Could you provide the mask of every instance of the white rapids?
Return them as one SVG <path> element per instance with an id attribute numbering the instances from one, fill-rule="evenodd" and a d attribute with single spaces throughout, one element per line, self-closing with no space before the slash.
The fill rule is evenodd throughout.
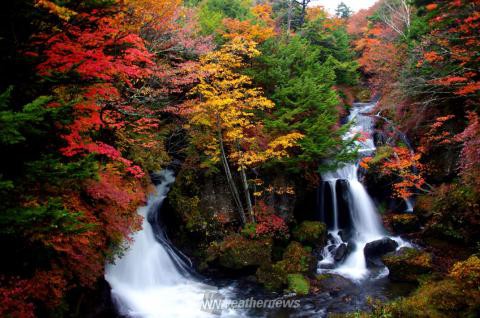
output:
<path id="1" fill-rule="evenodd" d="M 111 286 L 112 299 L 120 314 L 124 316 L 137 318 L 182 317 L 212 317 L 212 314 L 201 310 L 205 292 L 218 292 L 215 287 L 201 283 L 190 275 L 187 263 L 175 253 L 166 239 L 157 241 L 151 225 L 147 220 L 150 213 L 157 213 L 161 206 L 174 180 L 174 173 L 169 170 L 164 170 L 159 175 L 161 183 L 156 186 L 156 193 L 149 198 L 147 206 L 139 208 L 138 213 L 144 218 L 142 230 L 134 234 L 133 242 L 126 252 L 112 264 L 107 264 L 105 278 Z M 229 289 L 223 289 L 220 293 L 228 297 Z"/>
<path id="2" fill-rule="evenodd" d="M 374 203 L 358 177 L 360 158 L 356 162 L 343 165 L 335 171 L 322 174 L 322 179 L 330 185 L 332 200 L 333 229 L 329 230 L 330 238 L 327 245 L 322 252 L 323 259 L 319 263 L 318 273 L 335 273 L 356 281 L 369 277 L 370 272 L 367 266 L 363 251 L 366 244 L 387 236 Z M 335 268 L 333 251 L 343 243 L 339 234 L 337 196 L 335 187 L 338 180 L 345 180 L 348 185 L 349 209 L 352 226 L 352 234 L 351 241 L 355 245 L 354 249 L 347 257 L 343 263 Z M 365 114 L 373 110 L 375 103 L 359 103 L 354 105 L 348 119 L 351 124 L 350 129 L 343 138 L 351 138 L 358 134 L 362 135 L 362 140 L 357 142 L 359 156 L 370 156 L 376 149 L 372 135 L 373 129 L 373 121 L 371 117 Z M 399 243 L 399 248 L 410 245 L 398 237 L 390 237 Z M 388 270 L 383 270 L 381 277 L 388 275 Z"/>

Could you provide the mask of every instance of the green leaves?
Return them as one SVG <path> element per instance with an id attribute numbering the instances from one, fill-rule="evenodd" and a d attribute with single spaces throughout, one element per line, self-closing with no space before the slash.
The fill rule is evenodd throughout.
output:
<path id="1" fill-rule="evenodd" d="M 0 215 L 0 233 L 5 234 L 14 234 L 23 233 L 23 235 L 46 233 L 60 231 L 64 233 L 78 233 L 86 231 L 91 225 L 85 224 L 78 219 L 82 217 L 82 213 L 77 212 L 73 212 L 66 210 L 60 198 L 50 198 L 48 202 L 41 204 L 33 203 L 32 206 L 23 207 L 19 206 L 5 210 Z"/>
<path id="2" fill-rule="evenodd" d="M 262 47 L 263 55 L 257 59 L 257 63 L 253 69 L 255 79 L 263 85 L 276 105 L 272 115 L 266 119 L 266 126 L 272 134 L 298 131 L 306 136 L 299 142 L 303 152 L 292 160 L 295 161 L 317 162 L 323 158 L 327 158 L 339 153 L 343 143 L 340 137 L 341 131 L 335 127 L 339 119 L 339 114 L 336 107 L 339 103 L 338 97 L 334 87 L 336 83 L 335 69 L 331 58 L 322 61 L 320 49 L 298 35 L 279 41 L 269 41 Z"/>
<path id="3" fill-rule="evenodd" d="M 53 108 L 49 109 L 44 106 L 52 99 L 50 97 L 44 96 L 39 97 L 32 102 L 26 105 L 19 111 L 12 110 L 9 106 L 10 95 L 13 89 L 12 86 L 0 95 L 0 144 L 7 145 L 11 145 L 20 143 L 26 141 L 26 135 L 40 134 L 41 130 L 39 126 L 45 119 L 47 115 L 57 111 Z"/>

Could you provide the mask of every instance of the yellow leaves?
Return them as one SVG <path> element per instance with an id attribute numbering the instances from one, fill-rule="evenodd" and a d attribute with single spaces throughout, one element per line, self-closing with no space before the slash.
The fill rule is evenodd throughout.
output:
<path id="1" fill-rule="evenodd" d="M 181 0 L 125 0 L 125 3 L 132 13 L 132 18 L 130 22 L 138 29 L 146 26 L 162 31 L 168 30 L 174 21 L 174 18 L 181 4 Z"/>
<path id="2" fill-rule="evenodd" d="M 295 132 L 289 134 L 278 137 L 269 143 L 267 151 L 266 150 L 267 157 L 272 158 L 280 159 L 288 156 L 288 149 L 295 147 L 299 143 L 297 142 L 305 136 L 300 133 Z"/>
<path id="3" fill-rule="evenodd" d="M 270 142 L 265 150 L 257 149 L 247 151 L 243 152 L 241 157 L 238 160 L 238 164 L 242 166 L 254 166 L 262 163 L 269 160 L 274 159 L 280 159 L 285 158 L 289 156 L 289 150 L 294 147 L 298 146 L 298 141 L 304 137 L 304 135 L 299 133 L 294 132 L 286 135 L 280 136 Z"/>
<path id="4" fill-rule="evenodd" d="M 262 43 L 275 35 L 274 26 L 275 28 L 275 21 L 271 18 L 272 10 L 271 6 L 268 4 L 260 4 L 262 5 L 257 5 L 252 8 L 252 12 L 255 18 L 247 20 L 241 21 L 237 19 L 227 18 L 223 20 L 223 25 L 225 29 L 223 35 L 227 39 L 241 38 L 249 41 L 254 41 L 258 43 Z"/>
<path id="5" fill-rule="evenodd" d="M 304 135 L 296 132 L 277 137 L 273 140 L 269 140 L 262 132 L 263 125 L 257 114 L 262 111 L 275 107 L 274 103 L 263 95 L 262 89 L 252 86 L 252 81 L 250 77 L 239 73 L 238 69 L 244 67 L 245 61 L 260 54 L 256 47 L 256 42 L 235 38 L 218 50 L 207 54 L 201 58 L 199 73 L 205 75 L 190 93 L 198 96 L 196 102 L 188 104 L 190 124 L 189 129 L 195 137 L 193 138 L 195 145 L 211 158 L 218 161 L 219 156 L 220 138 L 228 152 L 228 158 L 234 162 L 239 169 L 258 165 L 268 160 L 288 157 L 290 149 L 297 146 L 298 142 Z"/>
<path id="6" fill-rule="evenodd" d="M 60 6 L 48 0 L 36 0 L 35 2 L 35 6 L 38 7 L 48 10 L 50 14 L 53 14 L 57 16 L 61 19 L 65 21 L 68 21 L 69 19 L 77 14 L 78 13 L 65 7 Z"/>

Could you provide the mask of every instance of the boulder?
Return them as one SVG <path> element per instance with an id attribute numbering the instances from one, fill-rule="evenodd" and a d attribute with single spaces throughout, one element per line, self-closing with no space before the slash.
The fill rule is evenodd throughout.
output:
<path id="1" fill-rule="evenodd" d="M 283 255 L 283 260 L 280 262 L 283 262 L 285 268 L 288 273 L 305 273 L 310 271 L 316 267 L 316 262 L 315 258 L 311 255 L 311 250 L 307 247 L 302 246 L 300 243 L 293 241 L 287 247 Z"/>
<path id="2" fill-rule="evenodd" d="M 267 290 L 281 291 L 287 284 L 293 282 L 288 279 L 289 274 L 297 274 L 296 278 L 313 271 L 316 267 L 316 259 L 312 256 L 311 251 L 308 247 L 303 246 L 297 242 L 291 242 L 284 251 L 282 260 L 279 261 L 273 264 L 264 264 L 257 270 L 256 275 L 258 282 L 264 285 Z"/>
<path id="3" fill-rule="evenodd" d="M 222 267 L 233 270 L 238 270 L 255 268 L 262 265 L 270 263 L 271 258 L 272 244 L 271 239 L 262 239 L 256 240 L 248 239 L 241 235 L 235 234 L 226 237 L 220 244 L 213 244 L 208 250 L 207 262 L 217 261 Z"/>
<path id="4" fill-rule="evenodd" d="M 319 245 L 324 246 L 327 240 L 327 231 L 326 226 L 324 223 L 316 221 L 305 221 L 298 225 L 292 232 L 293 238 L 298 241 L 310 245 L 318 246 Z"/>
<path id="5" fill-rule="evenodd" d="M 350 288 L 355 287 L 354 283 L 348 279 L 340 275 L 334 274 L 320 274 L 316 276 L 317 284 L 322 291 L 331 292 L 350 289 Z"/>
<path id="6" fill-rule="evenodd" d="M 417 216 L 413 214 L 409 213 L 410 214 L 402 214 L 394 215 L 391 220 L 391 225 L 394 231 L 399 234 L 417 232 L 420 228 L 420 224 Z"/>
<path id="7" fill-rule="evenodd" d="M 369 267 L 378 267 L 383 265 L 381 261 L 380 257 L 390 252 L 395 251 L 398 246 L 398 242 L 386 237 L 369 243 L 367 243 L 364 249 L 364 253 L 368 268 Z"/>
<path id="8" fill-rule="evenodd" d="M 287 273 L 283 262 L 278 262 L 274 264 L 266 264 L 259 267 L 256 273 L 256 277 L 257 281 L 263 285 L 267 290 L 274 291 L 280 291 L 286 286 L 288 273 Z"/>
<path id="9" fill-rule="evenodd" d="M 343 243 L 340 245 L 339 245 L 335 252 L 334 258 L 335 262 L 342 262 L 345 258 L 347 254 L 348 250 L 347 244 Z"/>
<path id="10" fill-rule="evenodd" d="M 343 242 L 347 242 L 349 241 L 351 237 L 351 233 L 348 231 L 344 230 L 340 230 L 338 233 L 338 234 Z"/>
<path id="11" fill-rule="evenodd" d="M 432 258 L 429 253 L 412 248 L 403 247 L 397 251 L 386 255 L 382 257 L 383 263 L 389 268 L 389 277 L 392 281 L 405 282 L 418 282 L 419 276 L 430 273 L 432 270 Z"/>

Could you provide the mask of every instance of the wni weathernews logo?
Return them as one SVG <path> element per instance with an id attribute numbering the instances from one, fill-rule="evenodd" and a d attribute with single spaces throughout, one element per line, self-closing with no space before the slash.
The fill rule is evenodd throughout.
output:
<path id="1" fill-rule="evenodd" d="M 230 299 L 216 291 L 205 292 L 201 308 L 202 311 L 217 315 L 221 315 L 223 311 L 231 311 L 253 309 L 259 309 L 266 308 L 270 309 L 281 308 L 291 308 L 295 309 L 300 307 L 300 300 L 296 299 L 256 299 L 252 297 L 245 299 Z"/>

